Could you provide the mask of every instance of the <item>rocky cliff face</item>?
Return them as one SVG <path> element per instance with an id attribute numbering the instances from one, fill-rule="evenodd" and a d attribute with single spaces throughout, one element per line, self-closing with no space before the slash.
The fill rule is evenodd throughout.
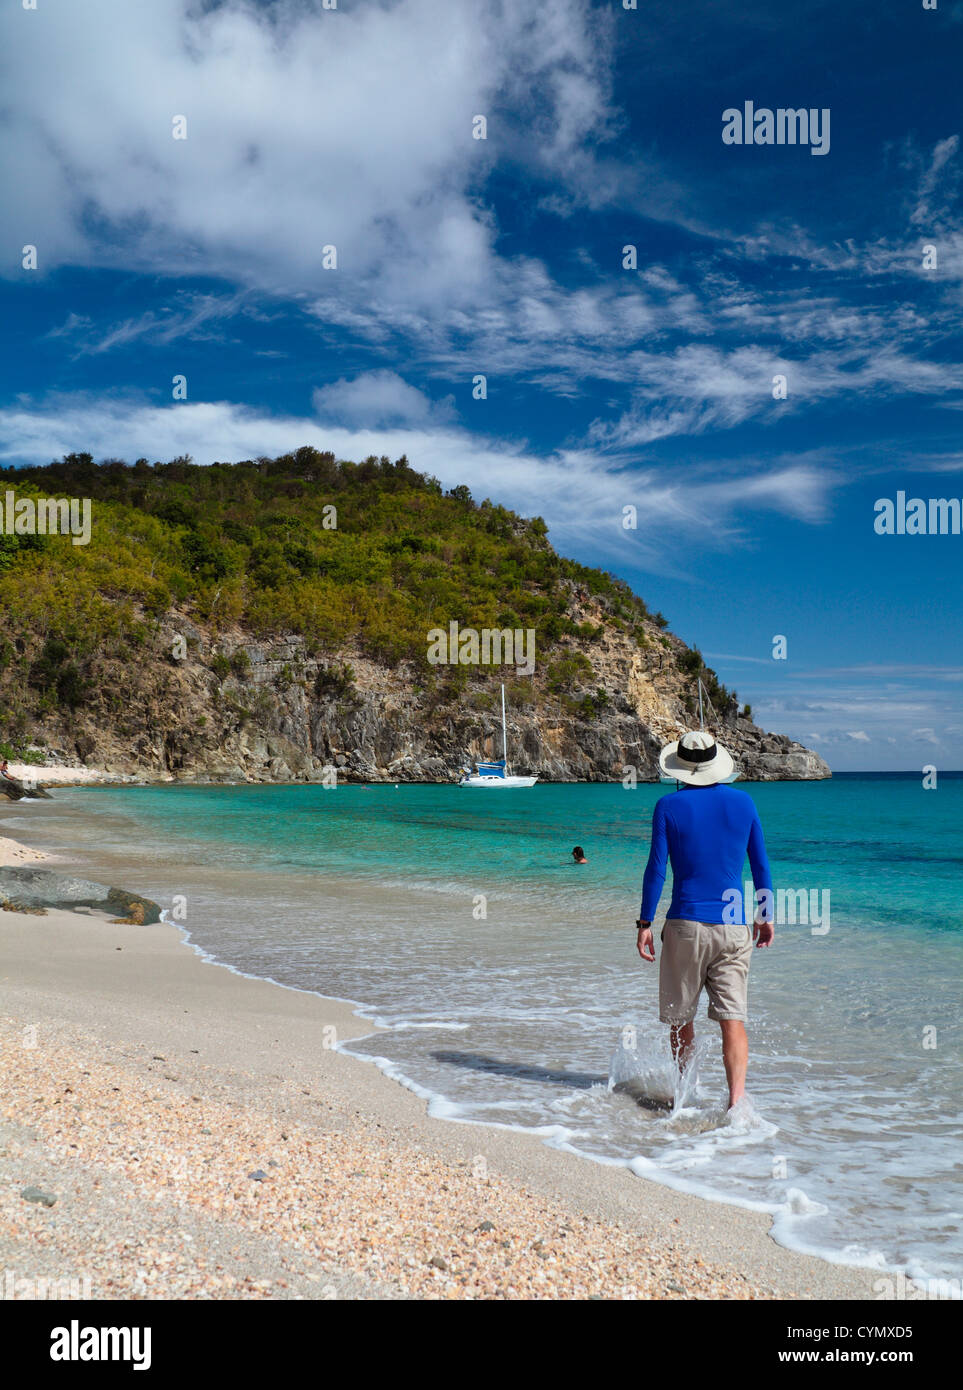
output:
<path id="1" fill-rule="evenodd" d="M 405 666 L 390 670 L 349 649 L 333 657 L 310 656 L 298 636 L 259 642 L 240 629 L 215 635 L 178 612 L 167 615 L 137 663 L 103 660 L 96 669 L 98 695 L 70 719 L 51 716 L 38 730 L 54 760 L 80 760 L 112 772 L 158 779 L 213 781 L 321 781 L 326 776 L 351 781 L 445 781 L 455 779 L 466 761 L 501 755 L 499 684 L 503 679 L 510 690 L 508 724 L 509 754 L 513 769 L 550 781 L 620 781 L 631 767 L 640 781 L 658 779 L 658 750 L 695 722 L 685 706 L 696 683 L 677 663 L 686 646 L 652 622 L 645 625 L 644 642 L 608 622 L 604 606 L 573 589 L 572 616 L 601 628 L 598 637 L 569 643 L 566 650 L 583 654 L 591 666 L 568 692 L 552 687 L 547 662 L 537 660 L 534 677 L 518 677 L 513 669 L 436 667 L 428 678 Z M 732 710 L 711 714 L 706 723 L 734 755 L 746 780 L 823 778 L 832 775 L 820 756 L 781 735 L 767 734 Z M 578 702 L 587 692 L 591 709 Z"/>

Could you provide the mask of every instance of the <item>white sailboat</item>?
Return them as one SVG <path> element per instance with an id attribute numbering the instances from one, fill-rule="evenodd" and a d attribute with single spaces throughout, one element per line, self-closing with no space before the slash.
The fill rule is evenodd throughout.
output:
<path id="1" fill-rule="evenodd" d="M 516 776 L 509 773 L 507 759 L 507 740 L 504 684 L 501 688 L 503 743 L 503 759 L 491 762 L 479 762 L 476 767 L 476 772 L 472 774 L 470 767 L 466 767 L 458 785 L 464 787 L 531 787 L 537 782 L 537 776 Z"/>

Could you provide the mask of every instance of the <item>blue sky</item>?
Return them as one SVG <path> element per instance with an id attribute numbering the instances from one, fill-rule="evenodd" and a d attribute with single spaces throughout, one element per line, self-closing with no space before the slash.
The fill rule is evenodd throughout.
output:
<path id="1" fill-rule="evenodd" d="M 89 449 L 96 457 L 240 459 L 316 442 L 343 457 L 406 453 L 414 466 L 546 519 L 558 550 L 623 575 L 711 663 L 762 723 L 819 749 L 835 769 L 963 767 L 963 645 L 958 611 L 963 535 L 877 536 L 873 502 L 886 496 L 963 497 L 963 217 L 959 201 L 963 0 L 793 4 L 641 0 L 637 10 L 579 0 L 368 0 L 190 3 L 186 0 L 41 0 L 35 12 L 8 3 L 0 14 L 1 124 L 0 461 L 16 465 Z M 829 110 L 830 148 L 723 144 L 723 110 L 758 107 Z M 187 376 L 187 400 L 172 401 L 173 375 Z M 38 270 L 21 268 L 23 246 L 37 246 Z M 774 636 L 787 637 L 788 660 L 771 659 Z M 322 268 L 323 246 L 337 246 L 338 269 Z M 472 399 L 475 375 L 487 377 L 488 399 Z M 788 398 L 772 398 L 775 375 L 787 376 Z M 172 139 L 173 117 L 186 117 L 187 139 Z M 623 246 L 637 247 L 637 268 L 623 269 Z M 477 115 L 487 118 L 487 140 L 472 138 Z M 637 528 L 622 527 L 625 506 L 637 507 Z M 925 245 L 936 247 L 936 268 L 923 269 Z"/>

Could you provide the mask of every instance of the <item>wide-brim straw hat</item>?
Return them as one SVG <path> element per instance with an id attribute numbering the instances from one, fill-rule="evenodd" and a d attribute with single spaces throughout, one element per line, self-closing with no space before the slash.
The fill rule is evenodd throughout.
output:
<path id="1" fill-rule="evenodd" d="M 689 731 L 682 735 L 681 739 L 666 746 L 661 750 L 659 761 L 661 771 L 666 777 L 695 786 L 704 786 L 731 781 L 736 774 L 736 766 L 733 759 L 725 748 L 717 742 L 712 734 L 704 731 Z"/>

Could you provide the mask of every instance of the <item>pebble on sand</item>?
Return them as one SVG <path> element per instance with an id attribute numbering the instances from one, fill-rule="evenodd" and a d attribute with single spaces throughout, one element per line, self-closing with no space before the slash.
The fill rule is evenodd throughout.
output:
<path id="1" fill-rule="evenodd" d="M 28 1186 L 20 1194 L 23 1200 L 33 1203 L 41 1204 L 46 1207 L 53 1207 L 57 1199 L 55 1195 L 44 1191 L 38 1187 L 32 1186 Z"/>

